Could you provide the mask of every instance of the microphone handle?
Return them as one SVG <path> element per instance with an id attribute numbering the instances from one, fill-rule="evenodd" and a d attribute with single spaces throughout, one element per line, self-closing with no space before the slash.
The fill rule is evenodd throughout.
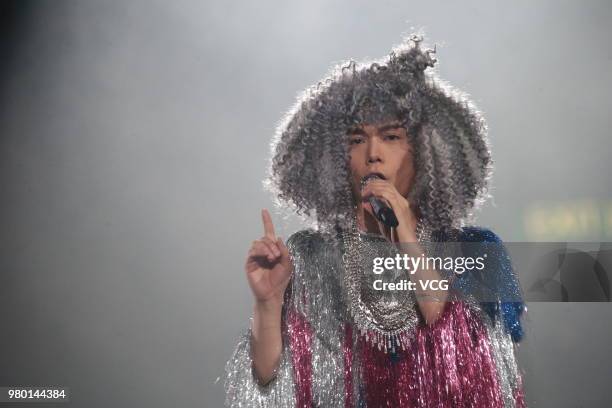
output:
<path id="1" fill-rule="evenodd" d="M 375 215 L 377 219 L 387 226 L 390 227 L 397 227 L 399 224 L 395 214 L 392 209 L 388 206 L 381 200 L 371 195 L 368 200 L 371 205 Z"/>

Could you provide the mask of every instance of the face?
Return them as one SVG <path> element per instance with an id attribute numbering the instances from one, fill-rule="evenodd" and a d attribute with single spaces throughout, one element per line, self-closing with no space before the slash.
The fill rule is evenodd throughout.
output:
<path id="1" fill-rule="evenodd" d="M 354 197 L 361 203 L 361 181 L 363 177 L 371 173 L 381 173 L 387 181 L 394 185 L 402 196 L 407 197 L 414 180 L 415 172 L 413 160 L 413 149 L 406 130 L 399 122 L 387 122 L 380 124 L 364 124 L 349 131 L 349 148 L 352 190 Z"/>

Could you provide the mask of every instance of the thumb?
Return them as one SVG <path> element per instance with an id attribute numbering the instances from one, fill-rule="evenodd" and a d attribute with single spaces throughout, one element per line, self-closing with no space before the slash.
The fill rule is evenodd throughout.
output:
<path id="1" fill-rule="evenodd" d="M 281 237 L 278 237 L 276 241 L 280 250 L 282 257 L 289 256 L 289 252 Z"/>
<path id="2" fill-rule="evenodd" d="M 277 237 L 277 243 L 281 253 L 281 262 L 286 263 L 287 266 L 291 267 L 290 254 L 288 249 L 281 237 Z"/>

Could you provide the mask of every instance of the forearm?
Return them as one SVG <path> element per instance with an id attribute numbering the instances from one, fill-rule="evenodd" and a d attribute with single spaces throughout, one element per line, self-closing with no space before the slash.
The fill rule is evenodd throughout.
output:
<path id="1" fill-rule="evenodd" d="M 433 289 L 428 284 L 425 290 L 423 286 L 427 281 L 434 282 L 439 282 L 443 279 L 437 270 L 431 269 L 419 268 L 411 276 L 411 281 L 415 282 L 415 292 L 419 308 L 427 324 L 433 324 L 441 314 L 448 298 L 448 289 L 443 289 L 439 286 L 446 287 L 438 284 L 434 287 L 437 289 Z"/>
<path id="2" fill-rule="evenodd" d="M 431 324 L 436 321 L 444 309 L 448 296 L 448 291 L 447 286 L 439 284 L 443 278 L 437 270 L 433 268 L 427 268 L 426 265 L 422 265 L 410 274 L 411 281 L 414 282 L 415 292 L 419 308 L 427 324 Z M 426 255 L 424 250 L 420 245 L 415 235 L 410 232 L 405 234 L 397 234 L 401 243 L 400 246 L 401 251 L 411 257 L 419 257 Z M 427 281 L 438 283 L 432 287 Z"/>
<path id="3" fill-rule="evenodd" d="M 281 323 L 281 317 L 282 305 L 276 305 L 262 304 L 255 302 L 252 326 L 251 352 L 253 363 L 253 367 L 261 385 L 266 384 L 273 379 L 279 364 L 282 350 Z"/>

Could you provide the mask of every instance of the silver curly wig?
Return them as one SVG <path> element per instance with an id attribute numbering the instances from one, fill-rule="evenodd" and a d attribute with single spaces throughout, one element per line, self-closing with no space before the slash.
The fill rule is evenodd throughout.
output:
<path id="1" fill-rule="evenodd" d="M 265 185 L 275 196 L 277 206 L 289 208 L 305 218 L 313 217 L 319 227 L 348 228 L 357 213 L 350 182 L 348 130 L 358 125 L 398 121 L 406 128 L 413 148 L 416 177 L 407 198 L 420 221 L 434 229 L 444 229 L 462 226 L 473 216 L 473 212 L 489 197 L 488 188 L 492 167 L 486 124 L 479 111 L 465 94 L 451 87 L 426 68 L 435 66 L 435 49 L 421 49 L 422 36 L 410 35 L 384 59 L 360 63 L 350 60 L 334 66 L 323 80 L 305 90 L 279 124 L 271 145 L 272 157 Z"/>

